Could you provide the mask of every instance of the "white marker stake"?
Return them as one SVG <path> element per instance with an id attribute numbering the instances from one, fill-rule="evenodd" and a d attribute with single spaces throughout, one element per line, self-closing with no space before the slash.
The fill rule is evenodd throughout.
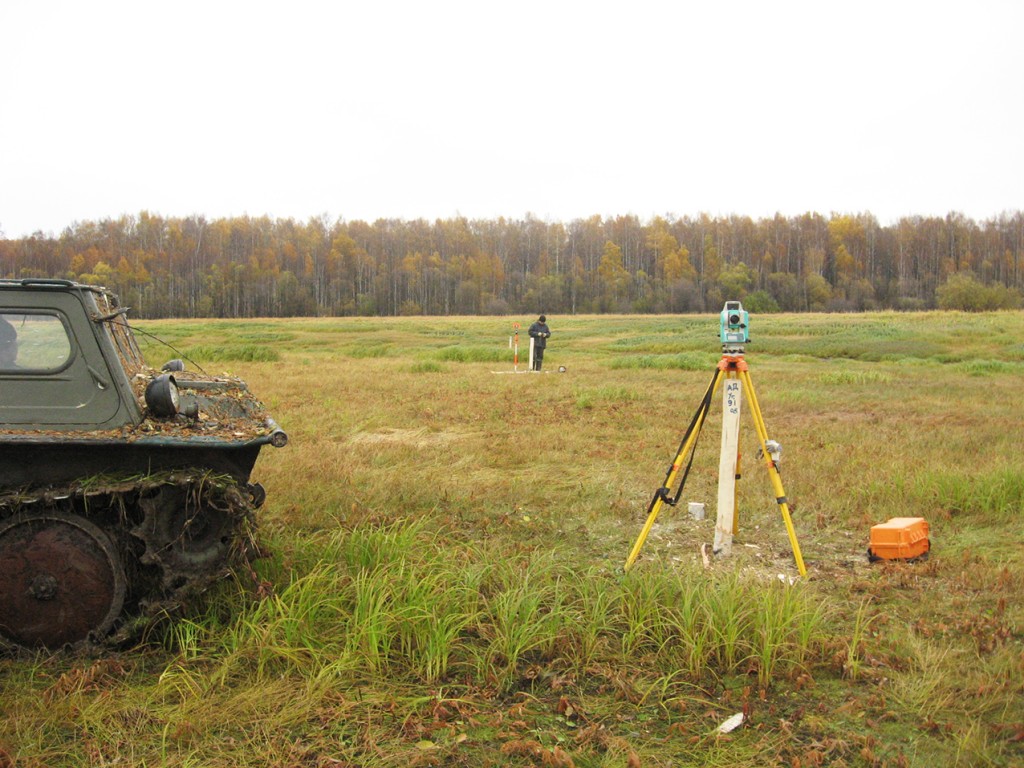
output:
<path id="1" fill-rule="evenodd" d="M 731 555 L 735 510 L 735 498 L 742 387 L 741 381 L 737 379 L 727 379 L 723 389 L 723 417 L 721 451 L 718 484 L 718 507 L 713 550 L 716 554 Z"/>
<path id="2" fill-rule="evenodd" d="M 534 354 L 535 340 L 532 336 L 530 339 L 529 364 L 529 370 L 532 371 L 534 370 Z"/>

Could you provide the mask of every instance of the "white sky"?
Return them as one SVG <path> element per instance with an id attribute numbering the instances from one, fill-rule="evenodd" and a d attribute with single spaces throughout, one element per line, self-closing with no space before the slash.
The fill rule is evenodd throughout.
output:
<path id="1" fill-rule="evenodd" d="M 345 219 L 525 216 L 564 221 L 592 215 L 785 215 L 872 212 L 884 226 L 904 215 L 960 212 L 979 221 L 1024 206 L 1024 3 L 1017 0 L 825 0 L 491 1 L 131 0 L 0 0 L 0 231 L 17 238 L 38 231 L 57 234 L 70 223 L 149 211 L 166 216 L 256 216 Z"/>

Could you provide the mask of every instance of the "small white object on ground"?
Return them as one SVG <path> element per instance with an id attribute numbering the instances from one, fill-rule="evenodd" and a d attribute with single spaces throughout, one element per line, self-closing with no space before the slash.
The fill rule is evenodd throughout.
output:
<path id="1" fill-rule="evenodd" d="M 744 719 L 744 714 L 739 712 L 730 717 L 718 726 L 717 730 L 719 733 L 726 734 L 734 730 L 741 725 Z"/>

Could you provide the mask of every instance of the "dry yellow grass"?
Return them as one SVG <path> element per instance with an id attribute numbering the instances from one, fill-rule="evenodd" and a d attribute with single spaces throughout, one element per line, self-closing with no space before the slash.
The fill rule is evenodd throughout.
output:
<path id="1" fill-rule="evenodd" d="M 192 641 L 183 622 L 169 635 L 172 651 L 138 650 L 126 656 L 123 673 L 95 676 L 55 715 L 34 704 L 59 675 L 83 668 L 75 659 L 6 660 L 0 750 L 28 765 L 61 762 L 55 717 L 74 733 L 100 731 L 112 737 L 105 758 L 182 765 L 553 764 L 556 746 L 574 765 L 622 765 L 634 752 L 643 765 L 1014 765 L 1024 758 L 1024 672 L 1021 665 L 1022 471 L 1024 314 L 758 315 L 747 357 L 771 437 L 783 443 L 782 473 L 809 572 L 800 592 L 827 613 L 826 640 L 796 666 L 784 657 L 765 685 L 758 675 L 772 659 L 729 666 L 721 636 L 717 661 L 694 673 L 680 648 L 655 649 L 639 615 L 620 626 L 628 600 L 673 618 L 690 585 L 730 584 L 737 599 L 766 607 L 796 570 L 767 478 L 755 461 L 754 429 L 744 414 L 740 528 L 734 557 L 701 567 L 700 544 L 711 541 L 719 441 L 716 402 L 683 499 L 707 502 L 708 520 L 695 523 L 682 508 L 664 511 L 629 579 L 617 574 L 718 358 L 716 317 L 555 317 L 545 373 L 511 375 L 510 318 L 409 318 L 145 323 L 212 372 L 228 370 L 244 378 L 292 439 L 287 449 L 264 451 L 253 474 L 269 491 L 261 525 L 275 558 L 259 567 L 293 603 L 245 616 L 252 636 L 242 644 L 227 617 L 200 616 Z M 380 669 L 353 688 L 352 651 L 311 629 L 300 654 L 289 635 L 321 591 L 345 590 L 354 577 L 332 571 L 357 536 L 409 526 L 422 585 L 441 575 L 481 579 L 482 610 L 496 612 L 489 590 L 527 602 L 535 584 L 541 607 L 522 620 L 564 613 L 593 633 L 546 629 L 540 655 L 493 655 L 497 618 L 466 625 L 444 675 L 418 656 L 379 661 Z M 905 515 L 926 517 L 932 523 L 934 552 L 925 563 L 868 565 L 865 555 L 870 524 Z M 725 738 L 711 736 L 717 723 L 739 709 L 749 713 L 748 726 Z M 84 764 L 92 753 L 67 745 L 66 764 Z M 669 592 L 661 578 L 675 574 L 681 591 Z M 409 573 L 389 571 L 392 584 L 408 584 Z M 178 355 L 148 347 L 151 362 Z M 723 616 L 740 616 L 729 603 L 716 603 Z M 366 634 L 357 650 L 364 654 L 377 640 Z M 711 639 L 692 635 L 690 652 Z M 315 610 L 303 622 L 321 627 Z"/>

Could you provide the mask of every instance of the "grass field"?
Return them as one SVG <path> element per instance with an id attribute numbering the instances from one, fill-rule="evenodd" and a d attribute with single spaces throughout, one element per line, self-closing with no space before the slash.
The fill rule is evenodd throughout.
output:
<path id="1" fill-rule="evenodd" d="M 513 374 L 508 340 L 513 318 L 310 319 L 139 323 L 178 351 L 143 340 L 150 364 L 185 355 L 209 372 L 240 374 L 292 438 L 286 449 L 264 449 L 253 476 L 268 489 L 260 533 L 271 555 L 224 585 L 188 616 L 156 628 L 142 645 L 101 659 L 46 654 L 0 659 L 0 766 L 663 766 L 1012 766 L 1024 763 L 1024 536 L 1019 519 L 1024 508 L 1024 314 L 755 315 L 747 358 L 770 437 L 783 443 L 781 469 L 808 575 L 800 580 L 766 472 L 756 461 L 756 435 L 748 413 L 743 415 L 739 529 L 732 556 L 702 564 L 700 546 L 713 540 L 721 403 L 715 402 L 681 501 L 705 501 L 708 519 L 694 522 L 683 505 L 664 510 L 630 573 L 621 568 L 718 360 L 717 317 L 554 316 L 545 374 Z M 932 555 L 921 563 L 867 563 L 869 526 L 895 516 L 923 516 L 931 523 Z M 746 721 L 728 735 L 716 728 L 739 711 Z"/>

